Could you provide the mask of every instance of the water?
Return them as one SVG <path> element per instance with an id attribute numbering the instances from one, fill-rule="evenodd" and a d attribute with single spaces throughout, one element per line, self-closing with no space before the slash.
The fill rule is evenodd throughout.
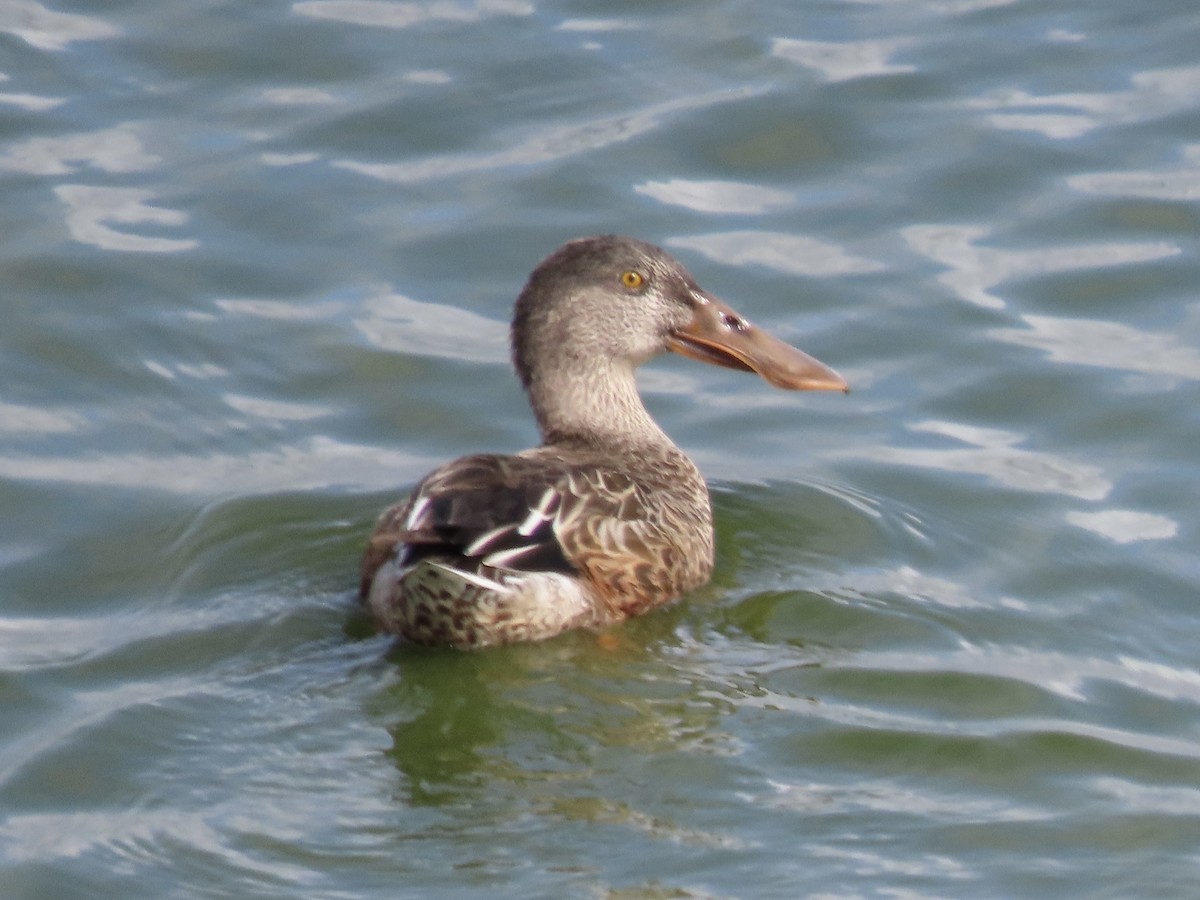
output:
<path id="1" fill-rule="evenodd" d="M 0 509 L 0 893 L 5 897 L 392 897 L 1195 896 L 1200 875 L 1200 693 L 1197 534 L 1200 232 L 1200 15 L 1189 2 L 563 3 L 504 1 L 85 4 L 0 0 Z M 710 291 L 843 372 L 855 387 L 849 397 L 779 393 L 756 379 L 674 358 L 652 364 L 641 379 L 652 411 L 712 480 L 720 549 L 714 582 L 682 603 L 615 629 L 613 647 L 588 634 L 473 655 L 398 647 L 367 629 L 353 602 L 357 558 L 374 515 L 432 465 L 468 451 L 521 449 L 536 437 L 506 360 L 505 324 L 513 297 L 534 262 L 569 236 L 629 232 L 672 248 Z"/>

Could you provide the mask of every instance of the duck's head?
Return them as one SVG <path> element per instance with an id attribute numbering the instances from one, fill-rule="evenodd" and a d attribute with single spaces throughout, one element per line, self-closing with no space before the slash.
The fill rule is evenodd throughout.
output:
<path id="1" fill-rule="evenodd" d="M 526 388 L 543 376 L 553 378 L 575 370 L 582 373 L 632 368 L 668 350 L 708 363 L 755 373 L 776 387 L 795 390 L 849 390 L 843 378 L 823 363 L 761 330 L 716 297 L 700 288 L 687 270 L 661 248 L 632 238 L 608 235 L 575 240 L 565 244 L 538 265 L 516 302 L 512 334 L 514 364 Z"/>

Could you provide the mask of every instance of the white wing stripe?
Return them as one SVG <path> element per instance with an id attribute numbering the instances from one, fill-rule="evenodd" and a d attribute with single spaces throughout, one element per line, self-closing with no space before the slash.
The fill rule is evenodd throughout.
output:
<path id="1" fill-rule="evenodd" d="M 513 529 L 511 525 L 502 525 L 486 532 L 469 544 L 463 551 L 464 555 L 469 556 L 477 556 L 486 551 L 487 547 L 494 542 L 500 537 L 506 534 L 511 533 Z"/>
<path id="2" fill-rule="evenodd" d="M 513 563 L 517 562 L 524 556 L 536 550 L 536 545 L 528 545 L 495 552 L 484 557 L 482 561 L 483 565 L 498 568 L 511 568 Z"/>
<path id="3" fill-rule="evenodd" d="M 531 509 L 529 514 L 517 529 L 517 533 L 523 536 L 528 536 L 536 530 L 542 522 L 548 521 L 550 517 L 547 512 L 557 497 L 557 492 L 555 488 L 551 487 L 546 489 L 536 506 Z"/>
<path id="4" fill-rule="evenodd" d="M 416 499 L 404 525 L 405 530 L 413 530 L 422 515 L 431 502 L 429 495 L 421 495 Z"/>
<path id="5" fill-rule="evenodd" d="M 499 582 L 474 573 L 432 561 L 429 565 L 435 568 L 448 573 L 455 577 L 465 581 L 485 590 L 509 593 L 511 589 Z"/>

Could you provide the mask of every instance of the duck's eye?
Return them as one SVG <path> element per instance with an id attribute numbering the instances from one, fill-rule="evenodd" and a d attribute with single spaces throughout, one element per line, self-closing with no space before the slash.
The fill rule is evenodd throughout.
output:
<path id="1" fill-rule="evenodd" d="M 625 288 L 630 289 L 636 289 L 642 287 L 645 282 L 644 276 L 638 272 L 633 270 L 626 270 L 620 276 L 620 281 Z"/>

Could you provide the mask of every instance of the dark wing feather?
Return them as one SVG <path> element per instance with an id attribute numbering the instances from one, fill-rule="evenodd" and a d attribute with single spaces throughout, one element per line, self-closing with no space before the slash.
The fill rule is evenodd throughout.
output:
<path id="1" fill-rule="evenodd" d="M 566 478 L 566 467 L 549 461 L 499 455 L 479 455 L 460 458 L 432 472 L 416 488 L 408 500 L 385 511 L 377 523 L 364 556 L 362 570 L 362 596 L 366 596 L 377 570 L 398 551 L 404 564 L 434 556 L 473 569 L 483 565 L 533 571 L 554 571 L 575 574 L 579 571 L 566 557 L 555 535 L 553 523 L 562 499 L 557 486 Z"/>

